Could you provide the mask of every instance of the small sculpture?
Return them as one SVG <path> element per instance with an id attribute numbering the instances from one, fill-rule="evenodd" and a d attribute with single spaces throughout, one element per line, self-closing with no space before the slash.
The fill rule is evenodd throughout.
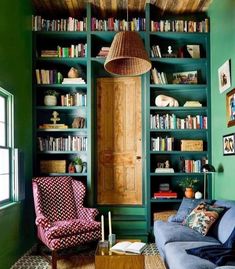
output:
<path id="1" fill-rule="evenodd" d="M 78 78 L 79 76 L 79 74 L 78 69 L 77 69 L 73 67 L 72 66 L 68 73 L 68 78 Z"/>
<path id="2" fill-rule="evenodd" d="M 52 124 L 57 124 L 57 120 L 59 123 L 60 119 L 59 116 L 58 118 L 59 114 L 57 111 L 53 111 L 52 116 L 53 116 L 50 120 L 54 123 Z"/>
<path id="3" fill-rule="evenodd" d="M 171 46 L 168 46 L 168 52 L 170 55 L 173 51 Z"/>
<path id="4" fill-rule="evenodd" d="M 163 107 L 169 106 L 170 107 L 178 107 L 179 105 L 178 101 L 175 98 L 164 95 L 159 95 L 155 98 L 155 102 L 156 106 Z"/>
<path id="5" fill-rule="evenodd" d="M 73 128 L 84 128 L 85 126 L 85 118 L 81 117 L 77 117 L 73 120 L 72 127 Z"/>

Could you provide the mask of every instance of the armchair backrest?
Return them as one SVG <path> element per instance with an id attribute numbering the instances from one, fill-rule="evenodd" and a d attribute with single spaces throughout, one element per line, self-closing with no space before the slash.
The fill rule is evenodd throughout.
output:
<path id="1" fill-rule="evenodd" d="M 77 212 L 78 208 L 82 206 L 83 201 L 85 194 L 85 186 L 80 182 L 72 179 L 71 177 L 65 176 L 64 177 L 60 176 L 61 177 L 38 177 L 33 179 L 33 188 L 36 214 L 42 214 L 46 217 L 52 222 L 60 220 L 66 220 L 73 219 L 77 218 Z"/>

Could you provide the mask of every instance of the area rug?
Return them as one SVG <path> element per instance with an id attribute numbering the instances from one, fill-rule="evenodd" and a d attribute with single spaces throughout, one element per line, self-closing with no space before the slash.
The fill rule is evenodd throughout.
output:
<path id="1" fill-rule="evenodd" d="M 83 251 L 75 255 L 71 255 L 63 259 L 58 260 L 57 265 L 57 269 L 95 269 L 95 249 L 87 251 Z M 14 264 L 10 269 L 51 269 L 50 265 L 44 257 L 36 254 L 34 248 L 29 251 Z M 147 244 L 147 245 L 143 252 L 145 256 L 145 269 L 154 269 L 152 268 L 161 269 L 166 269 L 161 259 L 158 251 L 155 244 Z"/>

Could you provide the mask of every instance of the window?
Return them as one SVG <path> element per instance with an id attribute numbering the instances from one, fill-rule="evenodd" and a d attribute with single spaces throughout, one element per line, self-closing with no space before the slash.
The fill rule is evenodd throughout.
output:
<path id="1" fill-rule="evenodd" d="M 0 206 L 11 202 L 15 200 L 15 193 L 14 189 L 15 184 L 14 169 L 15 168 L 14 161 L 14 150 L 13 127 L 13 95 L 6 91 L 0 87 Z"/>

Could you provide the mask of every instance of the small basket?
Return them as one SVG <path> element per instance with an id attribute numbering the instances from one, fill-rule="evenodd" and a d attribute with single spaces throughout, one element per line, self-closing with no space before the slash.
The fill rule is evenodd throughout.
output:
<path id="1" fill-rule="evenodd" d="M 49 173 L 65 173 L 66 171 L 66 161 L 64 160 L 41 160 L 40 163 L 40 172 L 44 174 Z"/>
<path id="2" fill-rule="evenodd" d="M 169 217 L 169 216 L 174 215 L 176 214 L 177 210 L 169 210 L 165 211 L 157 212 L 153 213 L 153 220 L 156 221 L 156 220 L 167 221 Z"/>

